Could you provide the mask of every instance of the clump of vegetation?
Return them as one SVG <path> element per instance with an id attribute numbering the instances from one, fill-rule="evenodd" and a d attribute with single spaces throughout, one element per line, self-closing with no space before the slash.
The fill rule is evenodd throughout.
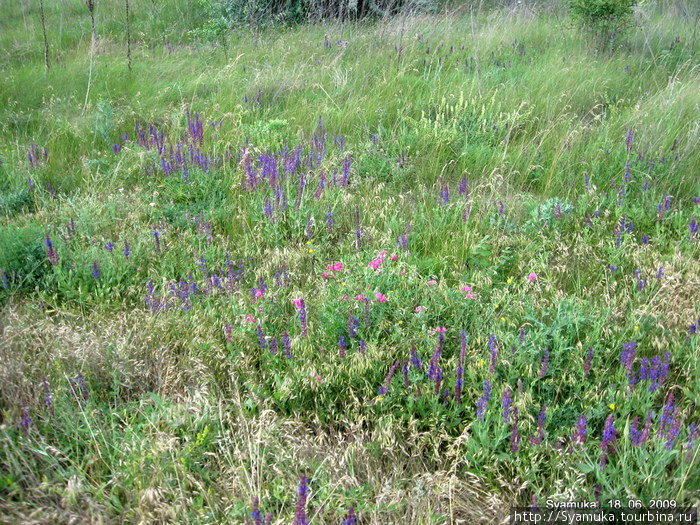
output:
<path id="1" fill-rule="evenodd" d="M 589 33 L 598 47 L 603 50 L 610 49 L 618 43 L 625 33 L 633 24 L 634 9 L 638 0 L 569 0 L 569 8 L 572 18 L 583 30 Z"/>

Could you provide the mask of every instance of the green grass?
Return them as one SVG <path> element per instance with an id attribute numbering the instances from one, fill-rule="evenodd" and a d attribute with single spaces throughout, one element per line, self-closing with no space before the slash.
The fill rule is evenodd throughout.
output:
<path id="1" fill-rule="evenodd" d="M 133 2 L 133 71 L 127 70 L 123 12 L 118 2 L 98 6 L 92 77 L 89 15 L 82 1 L 46 2 L 51 67 L 46 71 L 37 2 L 8 5 L 0 23 L 0 208 L 0 523 L 97 522 L 242 523 L 256 496 L 275 524 L 292 522 L 300 476 L 312 479 L 307 511 L 312 523 L 339 523 L 352 505 L 363 523 L 499 523 L 512 505 L 548 500 L 673 499 L 680 504 L 698 504 L 697 423 L 700 339 L 688 329 L 700 322 L 700 234 L 690 234 L 700 195 L 700 70 L 692 16 L 679 4 L 638 8 L 637 24 L 619 49 L 598 54 L 559 9 L 547 6 L 469 9 L 345 25 L 327 24 L 230 33 L 226 48 L 193 38 L 206 19 L 196 1 Z M 136 141 L 134 126 L 154 125 L 170 144 L 187 139 L 187 111 L 203 120 L 202 154 L 222 162 L 164 175 L 158 152 Z M 301 148 L 304 164 L 323 130 L 326 149 L 320 165 L 287 174 L 276 184 L 247 188 L 244 150 L 257 170 L 257 155 Z M 633 389 L 620 358 L 623 343 L 635 341 L 634 378 L 645 358 L 669 354 L 669 375 L 656 390 L 644 378 Z M 448 328 L 438 365 L 444 371 L 439 395 L 425 374 L 409 367 L 406 388 L 402 369 L 414 344 L 426 371 L 437 343 L 436 327 Z M 603 424 L 611 413 L 619 435 L 605 467 L 599 467 Z M 629 438 L 635 416 L 643 423 L 649 409 L 656 413 L 649 442 L 635 447 Z M 519 412 L 517 452 L 512 448 L 513 422 L 502 418 L 501 395 L 508 389 Z M 678 436 L 659 421 L 672 392 L 677 406 Z M 466 335 L 462 401 L 454 399 L 462 329 Z M 486 379 L 493 388 L 482 422 L 475 409 Z M 305 298 L 309 334 L 304 338 L 293 299 Z M 581 413 L 589 423 L 583 446 L 570 439 Z M 255 324 L 245 320 L 255 316 L 269 344 L 274 337 L 278 352 L 260 348 Z M 348 187 L 336 183 L 347 157 L 352 160 Z M 547 406 L 543 443 L 535 444 L 542 405 Z M 377 394 L 395 360 L 400 363 L 386 393 Z M 377 271 L 368 265 L 383 249 L 388 252 Z M 41 158 L 32 166 L 26 158 L 34 143 Z M 590 374 L 583 370 L 589 347 L 595 349 Z M 283 354 L 283 333 L 290 336 L 292 359 Z M 488 351 L 491 333 L 498 344 L 497 358 Z M 335 260 L 345 265 L 340 273 L 325 270 Z M 450 203 L 441 204 L 440 191 L 448 186 Z M 51 263 L 45 236 L 59 255 Z M 339 357 L 341 336 L 347 340 L 346 357 Z M 550 351 L 547 371 L 541 374 L 545 348 Z M 23 405 L 32 424 L 22 427 Z M 458 190 L 467 177 L 469 198 Z M 355 209 L 361 214 L 359 247 Z M 621 224 L 634 224 L 616 240 Z M 298 199 L 299 175 L 307 185 Z M 85 377 L 86 398 L 76 380 Z M 265 282 L 263 298 L 252 295 Z"/>

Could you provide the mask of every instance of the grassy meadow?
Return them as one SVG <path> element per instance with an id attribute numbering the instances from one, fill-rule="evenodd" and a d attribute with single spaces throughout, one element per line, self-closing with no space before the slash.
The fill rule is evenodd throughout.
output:
<path id="1" fill-rule="evenodd" d="M 0 0 L 0 523 L 99 523 L 446 524 L 507 523 L 509 508 L 555 501 L 672 500 L 679 505 L 698 505 L 700 490 L 700 39 L 695 2 L 642 2 L 624 42 L 613 50 L 599 53 L 558 4 L 459 3 L 444 11 L 360 22 L 234 29 L 223 39 L 206 39 L 207 13 L 196 0 L 131 1 L 131 71 L 128 66 L 123 3 L 96 2 L 96 39 L 84 0 L 55 0 L 44 5 L 50 67 L 46 69 L 39 0 Z"/>

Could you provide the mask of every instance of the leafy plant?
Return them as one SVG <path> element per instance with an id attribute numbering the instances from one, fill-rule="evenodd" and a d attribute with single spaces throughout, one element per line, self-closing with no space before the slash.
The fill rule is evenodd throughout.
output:
<path id="1" fill-rule="evenodd" d="M 571 16 L 578 25 L 592 36 L 597 46 L 603 50 L 614 46 L 619 40 L 627 29 L 631 26 L 636 0 L 569 0 L 569 9 Z"/>

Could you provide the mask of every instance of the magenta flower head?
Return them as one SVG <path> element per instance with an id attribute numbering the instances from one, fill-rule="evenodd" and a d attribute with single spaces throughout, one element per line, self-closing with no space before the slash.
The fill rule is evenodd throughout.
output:
<path id="1" fill-rule="evenodd" d="M 378 302 L 383 303 L 387 302 L 387 299 L 385 295 L 380 292 L 379 292 L 375 294 L 375 296 Z"/>
<path id="2" fill-rule="evenodd" d="M 536 273 L 532 272 L 528 275 L 528 277 L 527 278 L 530 283 L 532 283 L 538 280 L 538 277 Z"/>

